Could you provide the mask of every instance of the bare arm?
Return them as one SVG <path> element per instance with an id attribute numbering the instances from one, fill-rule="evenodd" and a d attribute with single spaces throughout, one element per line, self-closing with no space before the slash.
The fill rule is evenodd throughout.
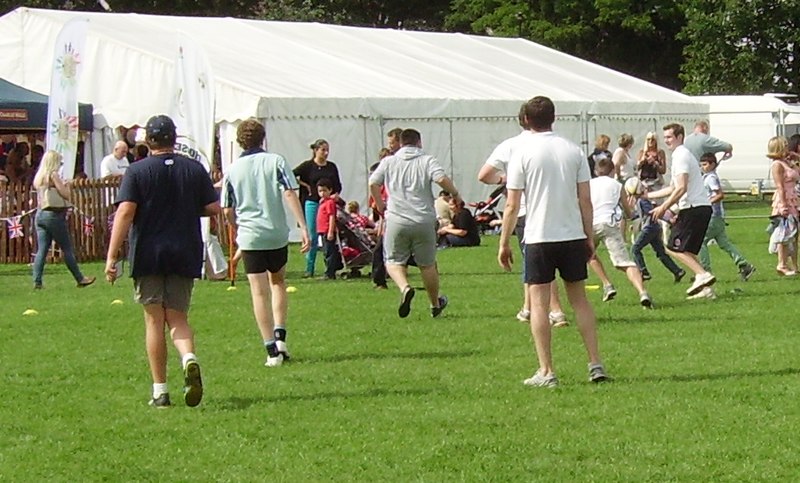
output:
<path id="1" fill-rule="evenodd" d="M 771 172 L 776 191 L 776 196 L 780 201 L 780 205 L 785 206 L 786 204 L 786 195 L 783 184 L 783 178 L 785 173 L 785 169 L 782 163 L 778 162 L 774 162 L 772 165 Z"/>
<path id="2" fill-rule="evenodd" d="M 467 235 L 467 231 L 463 229 L 457 229 L 452 223 L 447 226 L 443 227 L 439 230 L 439 234 L 451 234 L 460 237 L 464 237 Z"/>
<path id="3" fill-rule="evenodd" d="M 382 217 L 385 211 L 385 204 L 381 196 L 381 185 L 371 184 L 369 186 L 371 195 L 374 201 L 375 209 Z"/>
<path id="4" fill-rule="evenodd" d="M 294 190 L 285 190 L 284 195 L 285 201 L 298 224 L 300 229 L 302 242 L 301 245 L 301 252 L 306 253 L 310 248 L 310 240 L 303 210 L 300 204 L 299 198 L 297 194 Z"/>
<path id="5" fill-rule="evenodd" d="M 720 190 L 713 192 L 713 193 L 709 198 L 709 202 L 713 204 L 722 201 L 724 198 L 724 192 L 721 190 Z"/>
<path id="6" fill-rule="evenodd" d="M 67 201 L 71 201 L 71 189 L 69 185 L 63 181 L 57 173 L 53 172 L 50 176 L 50 178 L 53 183 L 53 185 L 61 197 Z"/>
<path id="7" fill-rule="evenodd" d="M 227 207 L 223 209 L 223 213 L 224 217 L 228 222 L 230 224 L 235 227 L 236 227 L 236 220 L 235 209 L 233 208 Z"/>
<path id="8" fill-rule="evenodd" d="M 632 212 L 628 196 L 624 190 L 620 190 L 619 200 L 618 203 L 622 208 L 626 218 L 630 219 L 632 216 Z"/>
<path id="9" fill-rule="evenodd" d="M 589 243 L 591 251 L 590 255 L 594 254 L 593 231 L 592 223 L 593 219 L 593 208 L 591 198 L 590 186 L 588 182 L 581 182 L 577 184 L 577 192 L 582 222 L 583 229 Z"/>
<path id="10" fill-rule="evenodd" d="M 130 228 L 136 212 L 137 204 L 133 202 L 128 201 L 120 203 L 116 211 L 108 248 L 105 271 L 107 280 L 112 283 L 121 275 L 117 273 L 116 263 L 118 259 L 118 255 Z"/>
<path id="11" fill-rule="evenodd" d="M 506 203 L 503 218 L 498 253 L 498 262 L 504 270 L 510 271 L 513 260 L 513 256 L 510 247 L 510 237 L 516 225 L 521 202 L 522 190 L 512 189 L 508 189 Z"/>
<path id="12" fill-rule="evenodd" d="M 440 187 L 451 194 L 452 198 L 458 203 L 463 201 L 457 189 L 450 178 L 445 176 L 436 182 Z"/>
<path id="13" fill-rule="evenodd" d="M 662 175 L 666 174 L 667 169 L 666 156 L 664 150 L 659 150 L 658 153 L 658 164 L 659 162 L 658 172 Z"/>
<path id="14" fill-rule="evenodd" d="M 625 165 L 626 161 L 625 156 L 625 150 L 617 150 L 612 156 L 612 161 L 614 165 L 615 179 L 619 179 L 621 175 L 620 176 L 620 171 L 621 167 Z"/>
<path id="15" fill-rule="evenodd" d="M 203 209 L 201 216 L 209 217 L 218 215 L 221 211 L 220 205 L 219 201 L 214 201 L 214 202 L 207 204 Z"/>
<path id="16" fill-rule="evenodd" d="M 330 214 L 328 222 L 329 222 L 327 236 L 327 240 L 331 241 L 335 239 L 336 227 L 336 215 L 334 214 Z"/>
<path id="17" fill-rule="evenodd" d="M 688 173 L 682 173 L 672 177 L 674 186 L 671 191 L 667 199 L 663 203 L 652 210 L 651 215 L 653 219 L 660 219 L 669 207 L 678 202 L 682 196 L 686 193 L 688 181 Z M 663 191 L 668 190 L 665 188 L 653 193 L 649 193 L 647 197 L 649 199 L 658 198 L 655 195 Z"/>
<path id="18" fill-rule="evenodd" d="M 478 174 L 478 180 L 485 184 L 503 184 L 505 181 L 502 171 L 487 163 L 482 166 Z"/>

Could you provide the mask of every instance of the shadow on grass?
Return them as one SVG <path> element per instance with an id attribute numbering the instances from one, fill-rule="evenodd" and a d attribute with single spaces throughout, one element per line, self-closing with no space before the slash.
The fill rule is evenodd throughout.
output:
<path id="1" fill-rule="evenodd" d="M 480 351 L 440 351 L 438 352 L 411 352 L 407 353 L 399 352 L 391 352 L 381 353 L 377 352 L 371 353 L 361 353 L 333 354 L 316 357 L 304 357 L 301 363 L 331 363 L 347 361 L 373 360 L 396 359 L 412 359 L 429 360 L 459 358 L 464 358 L 479 355 Z"/>
<path id="2" fill-rule="evenodd" d="M 369 398 L 392 396 L 424 396 L 442 392 L 436 389 L 395 389 L 373 388 L 360 391 L 336 391 L 305 394 L 297 394 L 254 397 L 233 397 L 217 400 L 215 406 L 221 410 L 230 411 L 246 410 L 252 407 L 265 404 L 276 403 L 331 400 L 340 399 Z"/>
<path id="3" fill-rule="evenodd" d="M 4 267 L 2 271 L 0 271 L 0 276 L 25 276 L 30 277 L 32 268 L 25 264 L 19 264 L 11 265 L 9 264 Z"/>
<path id="4" fill-rule="evenodd" d="M 706 381 L 714 381 L 732 379 L 778 376 L 792 376 L 800 374 L 800 368 L 785 368 L 784 369 L 757 371 L 747 371 L 731 373 L 705 374 L 680 374 L 657 376 L 650 376 L 638 378 L 627 378 L 623 377 L 615 378 L 615 382 L 683 382 Z"/>

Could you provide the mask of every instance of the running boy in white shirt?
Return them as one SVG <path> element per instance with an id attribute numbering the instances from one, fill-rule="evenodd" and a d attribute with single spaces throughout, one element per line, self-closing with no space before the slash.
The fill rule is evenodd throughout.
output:
<path id="1" fill-rule="evenodd" d="M 589 182 L 593 209 L 593 229 L 595 244 L 602 241 L 607 249 L 613 265 L 625 273 L 631 283 L 638 292 L 640 297 L 640 303 L 643 307 L 648 309 L 652 308 L 652 299 L 644 287 L 641 272 L 635 263 L 631 260 L 623 238 L 620 224 L 623 217 L 623 210 L 627 215 L 628 209 L 623 197 L 622 184 L 614 179 L 614 165 L 610 159 L 600 159 L 594 168 L 598 176 Z M 602 281 L 604 286 L 603 300 L 608 301 L 614 298 L 616 291 L 606 274 L 601 262 L 596 254 L 589 260 L 589 265 Z"/>

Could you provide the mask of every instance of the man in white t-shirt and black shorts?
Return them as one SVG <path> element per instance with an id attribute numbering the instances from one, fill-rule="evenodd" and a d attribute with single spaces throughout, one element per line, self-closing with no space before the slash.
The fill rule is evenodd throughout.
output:
<path id="1" fill-rule="evenodd" d="M 507 168 L 515 145 L 520 138 L 530 135 L 530 131 L 525 129 L 524 118 L 524 112 L 525 104 L 521 104 L 518 116 L 519 123 L 523 130 L 520 134 L 505 140 L 496 146 L 479 171 L 478 180 L 486 184 L 505 184 Z M 569 324 L 561 306 L 557 282 L 554 280 L 551 286 L 550 304 L 548 317 L 552 327 L 563 327 Z M 524 254 L 524 232 L 526 212 L 524 193 L 521 199 L 518 217 L 514 232 L 518 240 L 520 251 Z M 524 281 L 525 274 L 523 272 L 523 285 L 524 295 L 523 306 L 516 316 L 520 322 L 530 323 L 530 299 L 527 285 Z"/>
<path id="2" fill-rule="evenodd" d="M 505 270 L 510 270 L 513 259 L 509 241 L 517 220 L 522 193 L 526 195 L 525 254 L 525 276 L 531 298 L 531 328 L 540 367 L 533 376 L 523 381 L 526 386 L 555 387 L 559 384 L 553 368 L 551 350 L 551 327 L 547 317 L 551 283 L 557 269 L 563 281 L 569 300 L 575 312 L 580 333 L 589 356 L 589 380 L 595 383 L 608 379 L 601 361 L 597 342 L 595 314 L 585 295 L 586 263 L 594 252 L 592 224 L 592 209 L 589 186 L 590 174 L 584 155 L 575 144 L 554 134 L 551 129 L 555 118 L 555 108 L 550 98 L 538 96 L 525 103 L 524 118 L 530 134 L 522 137 L 516 145 L 508 166 L 508 195 L 497 260 Z"/>
<path id="3" fill-rule="evenodd" d="M 712 213 L 712 209 L 704 188 L 702 172 L 697 159 L 683 144 L 685 133 L 683 126 L 673 122 L 663 127 L 665 143 L 672 152 L 671 173 L 671 186 L 643 195 L 650 199 L 668 197 L 662 204 L 652 210 L 651 215 L 654 220 L 660 220 L 670 206 L 677 203 L 679 210 L 678 218 L 672 228 L 667 249 L 671 255 L 695 273 L 694 281 L 686 292 L 690 297 L 699 293 L 706 287 L 710 287 L 716 280 L 715 276 L 704 269 L 698 257 Z"/>

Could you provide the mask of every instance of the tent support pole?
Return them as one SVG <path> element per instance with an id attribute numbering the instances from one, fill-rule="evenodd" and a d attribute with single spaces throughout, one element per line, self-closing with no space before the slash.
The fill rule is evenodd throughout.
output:
<path id="1" fill-rule="evenodd" d="M 453 120 L 448 118 L 449 128 L 449 143 L 450 167 L 450 179 L 454 181 L 454 167 L 455 161 L 454 157 L 453 128 Z"/>

